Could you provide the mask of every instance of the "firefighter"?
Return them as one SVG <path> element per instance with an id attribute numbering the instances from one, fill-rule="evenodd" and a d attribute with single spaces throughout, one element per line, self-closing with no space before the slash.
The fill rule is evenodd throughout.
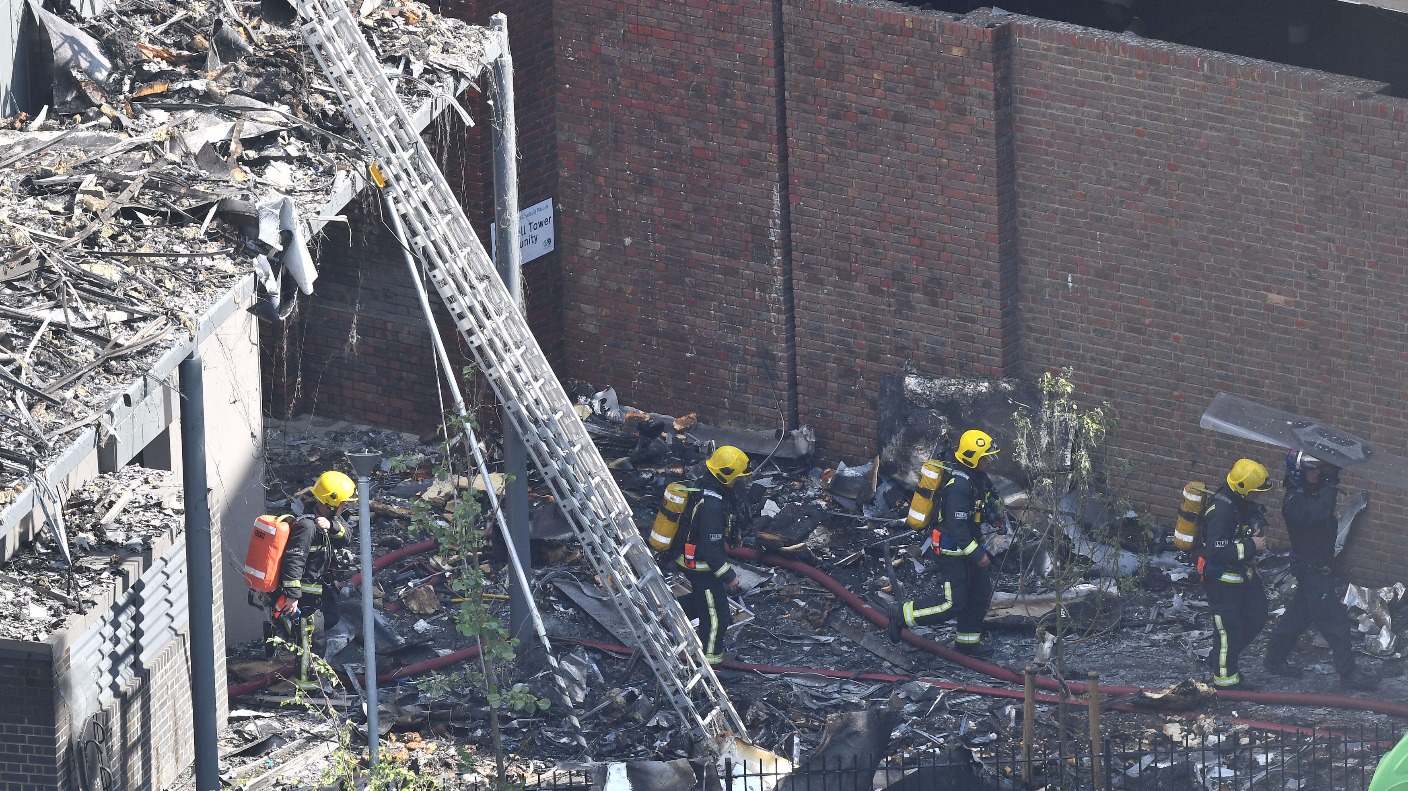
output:
<path id="1" fill-rule="evenodd" d="M 328 471 L 320 475 L 311 490 L 311 497 L 303 497 L 304 513 L 298 517 L 284 517 L 292 520 L 288 542 L 280 566 L 280 585 L 272 614 L 274 621 L 282 624 L 290 640 L 300 647 L 296 687 L 307 690 L 316 689 L 320 686 L 310 671 L 315 612 L 322 611 L 325 630 L 334 628 L 340 620 L 334 582 L 338 554 L 351 546 L 348 531 L 341 514 L 347 502 L 354 499 L 355 485 L 349 476 L 337 471 Z"/>
<path id="2" fill-rule="evenodd" d="M 958 466 L 952 470 L 940 489 L 938 521 L 932 534 L 941 588 L 929 597 L 891 605 L 888 611 L 887 637 L 894 643 L 900 640 L 902 628 L 933 624 L 955 619 L 957 628 L 955 649 L 970 656 L 988 656 L 992 650 L 982 643 L 983 624 L 993 595 L 990 556 L 982 541 L 981 524 L 998 516 L 999 500 L 987 473 L 998 450 L 987 433 L 976 429 L 964 432 L 954 453 Z"/>
<path id="3" fill-rule="evenodd" d="M 675 560 L 690 583 L 690 591 L 683 602 L 687 616 L 699 619 L 698 635 L 709 663 L 720 680 L 729 681 L 738 678 L 738 672 L 720 667 L 724 657 L 725 632 L 731 618 L 727 595 L 740 590 L 740 583 L 725 554 L 725 543 L 737 543 L 743 529 L 742 512 L 734 485 L 743 478 L 750 460 L 744 452 L 734 446 L 720 446 L 705 461 L 706 474 L 687 518 L 687 533 L 681 554 Z"/>
<path id="4" fill-rule="evenodd" d="M 1335 669 L 1340 675 L 1341 685 L 1353 689 L 1368 690 L 1377 687 L 1378 679 L 1358 669 L 1351 641 L 1351 620 L 1342 599 L 1344 586 L 1337 583 L 1332 569 L 1338 525 L 1335 510 L 1340 468 L 1300 451 L 1288 453 L 1282 513 L 1291 544 L 1291 570 L 1297 581 L 1295 593 L 1266 643 L 1265 670 L 1280 676 L 1299 677 L 1302 671 L 1288 661 L 1302 633 L 1313 624 L 1329 645 Z"/>
<path id="5" fill-rule="evenodd" d="M 1260 632 L 1268 617 L 1267 597 L 1255 566 L 1256 553 L 1265 548 L 1264 530 L 1265 524 L 1264 508 L 1255 500 L 1271 488 L 1267 468 L 1254 460 L 1243 458 L 1236 462 L 1202 514 L 1199 534 L 1198 564 L 1209 609 L 1214 621 L 1213 649 L 1207 661 L 1214 673 L 1214 684 L 1218 689 L 1257 689 L 1240 675 L 1237 658 Z"/>

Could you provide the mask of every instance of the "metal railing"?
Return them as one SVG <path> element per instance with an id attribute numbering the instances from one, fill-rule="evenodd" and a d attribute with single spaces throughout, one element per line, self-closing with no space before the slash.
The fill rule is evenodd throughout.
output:
<path id="1" fill-rule="evenodd" d="M 1092 755 L 1090 740 L 1072 737 L 1063 745 L 1056 739 L 1035 742 L 1026 759 L 1019 739 L 999 738 L 987 745 L 973 745 L 955 737 L 950 747 L 879 761 L 856 758 L 828 763 L 807 762 L 790 771 L 785 764 L 763 768 L 722 763 L 716 777 L 696 783 L 697 788 L 797 791 L 1028 791 L 1118 791 L 1128 789 L 1171 791 L 1366 791 L 1380 759 L 1404 735 L 1402 729 L 1380 726 L 1278 733 L 1239 727 L 1200 731 L 1198 724 L 1179 721 L 1163 731 L 1145 726 L 1138 733 L 1105 735 Z M 624 772 L 603 764 L 587 769 L 561 770 L 540 775 L 515 786 L 527 790 L 604 789 L 609 772 Z M 696 775 L 715 775 L 696 766 Z"/>

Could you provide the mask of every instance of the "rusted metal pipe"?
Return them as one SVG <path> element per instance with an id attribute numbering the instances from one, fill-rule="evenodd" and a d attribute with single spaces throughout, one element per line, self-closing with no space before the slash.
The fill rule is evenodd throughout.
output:
<path id="1" fill-rule="evenodd" d="M 1088 674 L 1087 693 L 1092 775 L 1095 791 L 1106 791 L 1107 787 L 1102 769 L 1102 753 L 1101 746 L 1099 674 L 1091 670 Z"/>
<path id="2" fill-rule="evenodd" d="M 1025 784 L 1030 784 L 1032 775 L 1031 758 L 1034 736 L 1036 693 L 1036 666 L 1028 665 L 1024 672 L 1024 698 L 1022 744 L 1022 777 Z"/>

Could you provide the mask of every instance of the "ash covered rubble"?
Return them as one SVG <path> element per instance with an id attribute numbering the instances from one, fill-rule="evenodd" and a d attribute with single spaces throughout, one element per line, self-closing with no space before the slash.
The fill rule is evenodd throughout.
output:
<path id="1" fill-rule="evenodd" d="M 95 478 L 74 492 L 56 518 L 63 524 L 61 530 L 48 533 L 18 550 L 0 570 L 0 637 L 38 643 L 63 629 L 70 615 L 85 613 L 113 583 L 112 577 L 128 559 L 152 555 L 155 541 L 172 541 L 183 528 L 184 510 L 180 478 L 168 471 L 129 467 Z M 56 537 L 61 533 L 68 541 L 66 550 Z"/>
<path id="2" fill-rule="evenodd" d="M 79 428 L 101 425 L 106 407 L 176 341 L 193 332 L 202 314 L 252 271 L 259 285 L 256 312 L 269 320 L 289 315 L 299 292 L 312 293 L 314 234 L 361 184 L 364 156 L 332 88 L 323 82 L 287 8 L 272 2 L 181 3 L 116 2 L 91 19 L 62 18 L 31 4 L 50 80 L 45 108 L 0 121 L 0 380 L 8 394 L 0 409 L 0 506 L 24 483 L 21 478 L 58 454 Z M 444 104 L 481 73 L 489 31 L 433 15 L 421 3 L 366 0 L 352 9 L 410 110 Z"/>
<path id="3" fill-rule="evenodd" d="M 1103 684 L 1168 689 L 1167 693 L 1113 701 L 1103 726 L 1122 741 L 1121 788 L 1204 788 L 1224 777 L 1267 776 L 1248 744 L 1270 755 L 1301 750 L 1293 736 L 1259 731 L 1227 720 L 1249 717 L 1312 726 L 1395 725 L 1391 718 L 1373 713 L 1221 702 L 1203 682 L 1210 629 L 1195 572 L 1145 520 L 1111 510 L 1099 497 L 1067 497 L 1059 531 L 1037 532 L 1017 517 L 1004 541 L 994 536 L 1000 570 L 990 624 L 995 664 L 1017 671 L 1030 664 L 1075 680 L 1097 672 Z M 827 730 L 860 715 L 894 717 L 875 749 L 892 758 L 942 760 L 964 776 L 994 779 L 1022 736 L 1022 701 L 979 694 L 983 689 L 1016 687 L 908 646 L 889 644 L 882 632 L 815 580 L 788 569 L 744 559 L 737 564 L 745 589 L 736 597 L 728 647 L 731 664 L 749 671 L 727 688 L 757 745 L 799 763 L 827 747 Z M 535 597 L 561 662 L 573 681 L 571 697 L 593 751 L 585 762 L 549 679 L 523 671 L 519 681 L 554 703 L 547 711 L 504 716 L 505 745 L 530 783 L 595 771 L 607 760 L 658 766 L 690 755 L 674 712 L 658 695 L 652 674 L 621 645 L 629 640 L 543 486 L 531 475 Z M 888 566 L 883 547 L 899 530 L 911 493 L 902 480 L 877 474 L 887 457 L 824 471 L 773 432 L 754 433 L 761 447 L 747 499 L 755 518 L 746 544 L 820 569 L 879 610 L 896 598 L 895 581 L 911 591 L 932 583 L 922 556 L 895 542 Z M 611 391 L 574 388 L 585 423 L 634 509 L 642 532 L 648 531 L 665 484 L 696 471 L 717 440 L 691 416 L 680 418 L 618 404 Z M 418 459 L 408 473 L 384 466 L 373 487 L 374 533 L 378 556 L 421 540 L 407 531 L 413 501 L 428 498 L 437 509 L 474 488 L 462 475 L 440 482 L 427 472 L 443 462 L 443 448 L 344 424 L 343 430 L 296 440 L 269 454 L 277 491 L 290 493 L 349 451 L 386 445 L 385 453 Z M 487 699 L 471 685 L 418 674 L 383 695 L 381 723 L 400 761 L 447 780 L 489 777 Z M 429 554 L 404 558 L 376 575 L 382 674 L 419 666 L 472 645 L 454 629 L 455 596 L 443 571 L 455 561 Z M 1057 705 L 1038 705 L 1033 724 L 1038 754 L 1079 738 L 1086 725 L 1079 701 L 1064 716 Z M 330 635 L 333 667 L 360 661 L 356 614 L 348 607 L 342 634 Z M 1374 591 L 1364 649 L 1369 654 L 1401 591 Z M 275 668 L 258 646 L 244 646 L 230 664 L 234 682 Z M 493 611 L 506 619 L 508 574 L 501 556 L 490 556 L 483 568 L 495 583 Z M 1286 787 L 1339 789 L 1320 762 L 1308 760 Z M 933 435 L 911 428 L 911 440 L 888 439 L 885 453 L 909 453 L 906 445 L 933 445 Z M 1274 602 L 1285 593 L 1283 556 L 1266 562 Z M 1057 657 L 1051 640 L 1040 639 L 1059 612 L 1070 629 Z M 1023 516 L 1024 491 L 1010 479 L 1003 487 L 1011 514 Z M 969 397 L 1007 401 L 1012 394 L 986 383 L 968 388 Z M 1083 574 L 1054 590 L 1043 581 L 1067 566 Z M 1367 748 L 1339 760 L 1370 769 L 1379 754 Z M 1285 681 L 1285 691 L 1324 691 L 1313 678 Z M 1382 676 L 1394 676 L 1393 654 L 1378 653 L 1375 661 Z M 917 629 L 935 642 L 950 642 L 953 628 Z M 256 742 L 232 732 L 226 739 L 230 755 Z M 963 425 L 967 404 L 933 425 Z M 1387 678 L 1387 695 L 1401 695 L 1401 678 Z M 1064 762 L 1053 759 L 1040 771 L 1059 776 Z M 304 725 L 263 724 L 260 739 L 272 731 Z M 766 449 L 783 445 L 789 455 L 768 457 Z M 912 415 L 892 425 L 936 420 Z M 1329 652 L 1307 646 L 1323 662 Z"/>

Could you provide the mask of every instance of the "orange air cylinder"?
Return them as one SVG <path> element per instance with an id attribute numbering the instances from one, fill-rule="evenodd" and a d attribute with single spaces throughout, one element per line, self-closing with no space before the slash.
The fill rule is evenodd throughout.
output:
<path id="1" fill-rule="evenodd" d="M 283 553 L 289 537 L 290 530 L 287 522 L 271 515 L 260 515 L 255 521 L 242 573 L 249 587 L 255 591 L 267 593 L 276 589 L 279 583 L 278 574 Z"/>

